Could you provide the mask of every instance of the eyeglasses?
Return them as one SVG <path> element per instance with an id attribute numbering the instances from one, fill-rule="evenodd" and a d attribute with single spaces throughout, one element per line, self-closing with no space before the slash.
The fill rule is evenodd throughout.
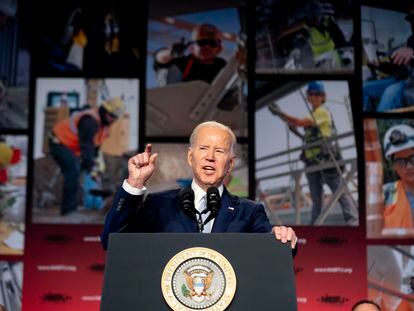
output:
<path id="1" fill-rule="evenodd" d="M 196 42 L 200 47 L 207 46 L 207 45 L 211 47 L 218 47 L 220 43 L 220 41 L 212 39 L 200 39 L 202 40 L 197 40 Z"/>
<path id="2" fill-rule="evenodd" d="M 323 96 L 324 94 L 323 92 L 315 91 L 308 91 L 307 94 L 307 96 Z"/>
<path id="3" fill-rule="evenodd" d="M 414 167 L 414 154 L 412 154 L 412 155 L 408 157 L 394 158 L 392 160 L 393 163 L 403 168 L 406 168 L 408 164 L 409 164 Z"/>

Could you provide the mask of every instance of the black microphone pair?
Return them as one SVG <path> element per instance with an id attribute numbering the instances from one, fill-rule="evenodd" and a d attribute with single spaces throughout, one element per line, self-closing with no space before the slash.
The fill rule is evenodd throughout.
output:
<path id="1" fill-rule="evenodd" d="M 207 189 L 206 198 L 206 207 L 201 213 L 195 208 L 194 199 L 194 192 L 191 187 L 187 187 L 180 190 L 179 195 L 181 206 L 184 212 L 193 220 L 197 223 L 198 231 L 202 232 L 205 224 L 206 224 L 214 218 L 215 218 L 217 214 L 220 207 L 220 195 L 218 189 L 215 187 L 211 187 Z M 203 223 L 201 215 L 207 213 L 210 212 L 210 214 Z"/>

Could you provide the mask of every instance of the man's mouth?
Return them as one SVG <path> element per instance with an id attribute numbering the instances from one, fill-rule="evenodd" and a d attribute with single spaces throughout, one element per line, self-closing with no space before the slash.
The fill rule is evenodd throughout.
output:
<path id="1" fill-rule="evenodd" d="M 204 171 L 208 173 L 210 172 L 214 172 L 215 170 L 216 169 L 212 166 L 207 165 L 202 167 Z"/>

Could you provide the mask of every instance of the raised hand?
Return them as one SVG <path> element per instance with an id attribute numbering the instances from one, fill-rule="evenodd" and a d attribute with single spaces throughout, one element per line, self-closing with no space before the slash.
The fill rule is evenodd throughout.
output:
<path id="1" fill-rule="evenodd" d="M 151 154 L 151 150 L 152 148 L 151 144 L 147 144 L 146 148 L 145 148 L 144 152 L 138 154 L 132 157 L 128 161 L 128 172 L 129 174 L 127 182 L 132 186 L 136 188 L 142 189 L 147 181 L 153 174 L 155 170 L 155 162 L 158 155 L 157 153 Z"/>

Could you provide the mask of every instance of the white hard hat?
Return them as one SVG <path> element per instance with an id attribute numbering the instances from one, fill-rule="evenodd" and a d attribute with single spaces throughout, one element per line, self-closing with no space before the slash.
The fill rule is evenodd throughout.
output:
<path id="1" fill-rule="evenodd" d="M 396 125 L 389 128 L 384 136 L 383 147 L 386 159 L 390 159 L 393 154 L 400 151 L 412 148 L 414 148 L 414 128 L 408 125 L 402 124 L 400 125 Z"/>

